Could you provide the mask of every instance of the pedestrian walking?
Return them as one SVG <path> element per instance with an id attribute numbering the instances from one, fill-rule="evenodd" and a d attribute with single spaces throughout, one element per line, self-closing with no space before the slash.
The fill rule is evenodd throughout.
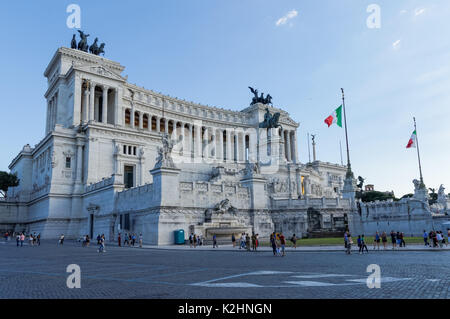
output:
<path id="1" fill-rule="evenodd" d="M 195 249 L 197 245 L 197 236 L 194 232 L 193 239 L 193 245 Z"/>
<path id="2" fill-rule="evenodd" d="M 394 231 L 392 230 L 390 234 L 391 238 L 392 246 L 393 251 L 396 247 L 396 235 Z"/>
<path id="3" fill-rule="evenodd" d="M 427 232 L 426 231 L 425 229 L 423 232 L 423 236 L 424 244 L 425 246 L 429 246 L 428 240 L 428 236 L 429 236 Z"/>
<path id="4" fill-rule="evenodd" d="M 368 248 L 366 244 L 365 237 L 364 233 L 361 237 L 361 253 L 364 253 L 364 248 L 368 254 L 368 251 L 369 253 Z"/>
<path id="5" fill-rule="evenodd" d="M 105 245 L 105 240 L 104 236 L 101 236 L 99 240 L 99 247 L 98 252 L 101 253 L 99 252 L 103 253 L 106 252 Z"/>
<path id="6" fill-rule="evenodd" d="M 25 240 L 25 236 L 24 233 L 21 233 L 20 238 L 20 246 L 23 247 L 23 244 Z"/>
<path id="7" fill-rule="evenodd" d="M 382 241 L 384 249 L 385 251 L 387 248 L 387 235 L 385 231 L 384 230 L 381 236 Z"/>
<path id="8" fill-rule="evenodd" d="M 64 237 L 65 239 L 64 234 L 61 234 L 60 239 L 59 237 L 59 242 L 58 242 L 60 246 L 61 244 L 61 247 L 64 243 Z"/>
<path id="9" fill-rule="evenodd" d="M 124 247 L 125 245 L 129 246 L 129 238 L 128 233 L 125 233 L 124 240 L 123 245 L 124 243 Z"/>
<path id="10" fill-rule="evenodd" d="M 243 248 L 241 249 L 245 249 L 245 233 L 243 233 L 241 234 L 240 243 L 240 249 Z"/>
<path id="11" fill-rule="evenodd" d="M 347 230 L 344 234 L 344 245 L 345 251 L 347 251 L 348 239 L 348 232 Z"/>
<path id="12" fill-rule="evenodd" d="M 347 234 L 346 249 L 346 254 L 351 254 L 351 249 L 353 242 L 352 238 L 350 233 Z"/>
<path id="13" fill-rule="evenodd" d="M 19 247 L 20 241 L 20 234 L 17 234 L 16 238 L 16 242 L 18 248 Z"/>
<path id="14" fill-rule="evenodd" d="M 251 240 L 252 250 L 255 251 L 256 249 L 256 236 L 253 232 L 251 238 Z"/>
<path id="15" fill-rule="evenodd" d="M 245 246 L 247 251 L 250 251 L 251 249 L 250 237 L 247 232 L 245 239 Z"/>
<path id="16" fill-rule="evenodd" d="M 121 247 L 121 233 L 119 233 L 118 236 L 118 246 Z"/>
<path id="17" fill-rule="evenodd" d="M 280 237 L 281 253 L 283 258 L 285 255 L 285 248 L 286 242 L 285 237 L 281 231 L 279 238 Z"/>
<path id="18" fill-rule="evenodd" d="M 376 246 L 377 247 L 379 251 L 381 238 L 380 235 L 378 231 L 376 231 L 376 233 L 374 237 L 374 245 L 373 249 L 375 250 Z"/>
<path id="19" fill-rule="evenodd" d="M 217 238 L 215 233 L 213 236 L 213 248 L 218 248 L 217 242 Z"/>
<path id="20" fill-rule="evenodd" d="M 190 248 L 194 247 L 193 246 L 193 233 L 191 233 L 189 237 Z"/>
<path id="21" fill-rule="evenodd" d="M 258 238 L 259 234 L 256 234 L 255 237 L 255 252 L 257 250 L 259 245 L 259 241 Z"/>
<path id="22" fill-rule="evenodd" d="M 276 256 L 276 245 L 275 240 L 276 242 L 275 233 L 274 231 L 270 236 L 270 241 L 273 251 L 273 255 Z"/>
<path id="23" fill-rule="evenodd" d="M 234 234 L 233 233 L 231 238 L 233 247 L 234 249 L 236 244 L 236 239 Z"/>
<path id="24" fill-rule="evenodd" d="M 296 249 L 297 245 L 297 238 L 295 232 L 291 238 L 291 241 L 293 245 L 294 249 Z"/>
<path id="25" fill-rule="evenodd" d="M 142 233 L 140 233 L 139 238 L 139 247 L 142 248 L 143 246 L 143 237 Z"/>

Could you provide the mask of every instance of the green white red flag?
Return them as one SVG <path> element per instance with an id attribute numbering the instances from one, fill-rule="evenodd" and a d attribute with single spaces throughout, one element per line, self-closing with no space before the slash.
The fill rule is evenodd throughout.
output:
<path id="1" fill-rule="evenodd" d="M 341 105 L 329 116 L 323 121 L 328 125 L 329 128 L 333 123 L 335 123 L 340 127 L 342 128 L 342 105 Z"/>
<path id="2" fill-rule="evenodd" d="M 407 148 L 416 148 L 416 138 L 417 138 L 416 134 L 416 130 L 415 129 L 411 136 L 411 138 L 410 138 L 406 147 Z"/>

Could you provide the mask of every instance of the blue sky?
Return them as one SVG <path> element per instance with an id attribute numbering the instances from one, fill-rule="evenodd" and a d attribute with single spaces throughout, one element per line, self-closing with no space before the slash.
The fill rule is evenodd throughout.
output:
<path id="1" fill-rule="evenodd" d="M 436 189 L 442 183 L 450 189 L 450 172 L 448 168 L 450 132 L 450 37 L 450 2 L 446 0 L 436 1 L 316 0 L 307 1 L 229 0 L 99 1 L 28 1 L 0 2 L 0 26 L 2 33 L 0 92 L 1 127 L 0 170 L 5 170 L 14 157 L 26 143 L 37 144 L 44 135 L 46 103 L 43 96 L 46 89 L 45 68 L 58 47 L 69 46 L 74 30 L 66 27 L 66 7 L 73 2 L 81 7 L 81 28 L 95 37 L 106 43 L 106 57 L 127 66 L 123 74 L 129 76 L 129 81 L 153 90 L 195 102 L 236 110 L 246 108 L 252 98 L 247 86 L 252 86 L 273 96 L 274 105 L 287 110 L 300 125 L 298 132 L 300 161 L 308 161 L 307 132 L 317 134 L 317 155 L 321 161 L 340 162 L 339 141 L 345 146 L 344 131 L 336 126 L 328 127 L 322 122 L 341 102 L 340 87 L 345 88 L 351 162 L 356 176 L 361 175 L 378 190 L 394 190 L 397 197 L 413 191 L 412 179 L 419 177 L 416 150 L 406 150 L 405 146 L 413 130 L 412 116 L 416 116 L 425 184 Z M 366 21 L 370 14 L 365 9 L 375 2 L 381 9 L 381 28 L 367 28 Z"/>

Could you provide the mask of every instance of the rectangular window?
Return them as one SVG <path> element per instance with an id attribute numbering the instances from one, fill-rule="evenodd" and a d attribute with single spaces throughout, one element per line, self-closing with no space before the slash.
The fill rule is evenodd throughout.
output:
<path id="1" fill-rule="evenodd" d="M 124 166 L 124 180 L 125 188 L 130 188 L 134 187 L 134 167 L 132 166 Z"/>
<path id="2" fill-rule="evenodd" d="M 70 169 L 71 167 L 71 157 L 66 157 L 66 160 L 65 165 L 66 169 Z"/>

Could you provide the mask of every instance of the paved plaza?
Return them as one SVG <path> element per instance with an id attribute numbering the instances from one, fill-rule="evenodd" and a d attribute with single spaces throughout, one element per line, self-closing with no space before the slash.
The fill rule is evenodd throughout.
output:
<path id="1" fill-rule="evenodd" d="M 40 247 L 25 246 L 17 248 L 14 242 L 0 243 L 0 298 L 123 298 L 127 299 L 146 298 L 251 298 L 259 299 L 342 298 L 346 299 L 369 298 L 450 298 L 450 250 L 375 251 L 362 255 L 357 254 L 347 255 L 341 250 L 329 251 L 288 250 L 287 257 L 274 257 L 268 249 L 255 253 L 227 247 L 216 250 L 207 248 L 195 249 L 170 247 L 145 249 L 108 246 L 105 253 L 98 253 L 96 245 L 84 249 L 79 243 L 67 241 L 62 247 L 51 241 L 44 241 Z M 78 264 L 81 269 L 81 289 L 69 289 L 66 285 L 68 274 L 65 269 L 70 264 Z M 366 269 L 369 264 L 378 264 L 381 269 L 381 288 L 369 289 L 366 284 L 367 275 Z"/>

